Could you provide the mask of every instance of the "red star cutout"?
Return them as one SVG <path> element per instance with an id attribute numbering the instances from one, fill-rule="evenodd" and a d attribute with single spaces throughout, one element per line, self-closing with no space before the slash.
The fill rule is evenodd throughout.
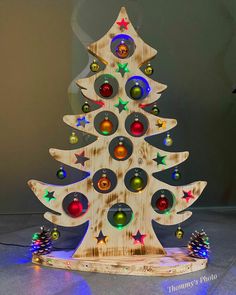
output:
<path id="1" fill-rule="evenodd" d="M 141 234 L 139 230 L 138 230 L 136 235 L 132 235 L 132 237 L 134 240 L 134 244 L 140 244 L 144 245 L 144 239 L 146 236 L 146 234 Z"/>
<path id="2" fill-rule="evenodd" d="M 189 202 L 189 200 L 194 198 L 194 197 L 191 192 L 191 191 L 186 192 L 184 191 L 183 190 L 184 196 L 181 198 L 186 200 L 186 202 Z"/>
<path id="3" fill-rule="evenodd" d="M 122 20 L 118 22 L 116 22 L 120 27 L 120 29 L 125 28 L 123 29 L 128 30 L 128 27 L 127 27 L 129 23 L 130 22 L 126 22 L 123 17 Z"/>

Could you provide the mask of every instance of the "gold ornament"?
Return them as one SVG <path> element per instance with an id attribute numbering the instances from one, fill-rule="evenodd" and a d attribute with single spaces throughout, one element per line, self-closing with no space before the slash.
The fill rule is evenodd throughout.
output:
<path id="1" fill-rule="evenodd" d="M 177 239 L 183 239 L 184 233 L 184 232 L 179 225 L 175 233 L 175 235 Z"/>
<path id="2" fill-rule="evenodd" d="M 115 147 L 114 152 L 114 156 L 115 158 L 120 160 L 125 159 L 128 153 L 128 151 L 126 147 L 124 146 L 122 142 L 118 142 L 120 143 Z"/>
<path id="3" fill-rule="evenodd" d="M 122 58 L 126 58 L 129 54 L 129 49 L 127 45 L 123 42 L 122 42 L 117 46 L 116 50 L 116 54 L 118 57 L 124 59 Z"/>
<path id="4" fill-rule="evenodd" d="M 103 174 L 101 178 L 98 180 L 98 184 L 97 184 L 99 189 L 102 191 L 106 191 L 110 189 L 111 185 L 111 181 L 108 179 L 106 174 Z"/>
<path id="5" fill-rule="evenodd" d="M 164 139 L 164 143 L 166 146 L 170 146 L 174 143 L 173 142 L 172 138 L 171 138 L 169 133 L 168 133 L 166 138 Z"/>
<path id="6" fill-rule="evenodd" d="M 60 236 L 60 233 L 57 228 L 54 228 L 51 233 L 51 236 L 52 240 L 58 240 Z"/>
<path id="7" fill-rule="evenodd" d="M 112 122 L 111 122 L 106 116 L 102 122 L 101 121 L 99 128 L 100 126 L 100 131 L 103 133 L 101 134 L 108 135 L 112 132 L 113 126 Z"/>
<path id="8" fill-rule="evenodd" d="M 149 62 L 144 71 L 147 76 L 151 76 L 152 75 L 154 70 L 153 69 L 150 63 Z"/>
<path id="9" fill-rule="evenodd" d="M 70 135 L 69 140 L 70 144 L 74 144 L 78 143 L 78 139 L 79 141 L 78 137 L 75 132 L 72 132 L 71 137 Z"/>
<path id="10" fill-rule="evenodd" d="M 90 66 L 90 70 L 93 72 L 97 72 L 98 71 L 100 67 L 98 63 L 97 63 L 95 59 L 91 64 Z"/>

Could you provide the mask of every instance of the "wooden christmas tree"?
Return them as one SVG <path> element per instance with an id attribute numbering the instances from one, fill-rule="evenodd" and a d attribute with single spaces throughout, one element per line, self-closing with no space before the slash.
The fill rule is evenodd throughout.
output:
<path id="1" fill-rule="evenodd" d="M 121 8 L 118 18 L 106 35 L 88 47 L 88 51 L 105 65 L 105 70 L 98 71 L 99 66 L 96 61 L 90 66 L 95 75 L 76 81 L 86 101 L 82 108 L 84 114 L 64 116 L 63 121 L 73 128 L 96 136 L 97 140 L 83 148 L 67 150 L 50 149 L 50 153 L 57 161 L 78 169 L 88 172 L 88 177 L 79 182 L 64 186 L 51 185 L 31 179 L 28 184 L 40 201 L 55 213 L 46 212 L 44 217 L 54 224 L 67 227 L 78 226 L 88 221 L 88 229 L 81 243 L 74 252 L 53 252 L 49 255 L 43 255 L 40 259 L 41 264 L 64 268 L 125 274 L 171 275 L 189 272 L 204 268 L 208 260 L 189 257 L 184 249 L 173 248 L 164 249 L 153 230 L 152 220 L 162 225 L 173 225 L 181 223 L 190 217 L 192 213 L 184 210 L 193 204 L 198 198 L 206 185 L 206 181 L 199 181 L 183 186 L 171 186 L 153 177 L 153 173 L 174 167 L 188 158 L 189 152 L 168 152 L 152 146 L 144 138 L 165 132 L 164 148 L 172 144 L 172 140 L 168 131 L 177 125 L 176 119 L 162 118 L 158 116 L 158 109 L 155 103 L 167 86 L 150 79 L 152 68 L 148 63 L 144 73 L 140 70 L 141 66 L 147 63 L 156 55 L 157 51 L 143 42 L 134 29 L 127 15 L 125 8 Z M 89 111 L 93 103 L 100 106 L 97 110 Z M 65 201 L 68 197 L 72 201 L 65 209 Z M 81 199 L 88 199 L 87 205 L 83 207 Z M 175 177 L 178 178 L 178 171 L 175 169 Z M 34 262 L 39 262 L 33 257 Z"/>

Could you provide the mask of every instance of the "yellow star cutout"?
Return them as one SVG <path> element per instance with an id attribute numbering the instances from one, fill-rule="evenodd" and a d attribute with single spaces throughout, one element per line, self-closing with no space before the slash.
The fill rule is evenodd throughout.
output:
<path id="1" fill-rule="evenodd" d="M 166 129 L 166 121 L 164 120 L 158 119 L 156 125 L 159 129 L 163 128 L 161 129 Z"/>

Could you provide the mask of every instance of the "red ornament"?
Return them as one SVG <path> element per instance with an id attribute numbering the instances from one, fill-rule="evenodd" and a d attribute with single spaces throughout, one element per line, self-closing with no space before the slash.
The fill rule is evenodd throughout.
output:
<path id="1" fill-rule="evenodd" d="M 136 120 L 130 125 L 130 132 L 131 132 L 133 136 L 140 136 L 142 135 L 144 130 L 144 126 L 140 121 Z"/>
<path id="2" fill-rule="evenodd" d="M 101 95 L 104 97 L 109 97 L 111 96 L 113 92 L 113 88 L 112 85 L 107 82 L 105 82 L 105 83 L 101 85 L 99 90 Z"/>
<path id="3" fill-rule="evenodd" d="M 160 197 L 157 201 L 156 203 L 156 207 L 161 211 L 168 209 L 169 205 L 169 202 L 167 198 L 165 197 Z"/>
<path id="4" fill-rule="evenodd" d="M 75 218 L 81 215 L 83 208 L 83 207 L 80 201 L 76 198 L 74 198 L 74 199 L 69 205 L 67 209 L 70 215 Z"/>

